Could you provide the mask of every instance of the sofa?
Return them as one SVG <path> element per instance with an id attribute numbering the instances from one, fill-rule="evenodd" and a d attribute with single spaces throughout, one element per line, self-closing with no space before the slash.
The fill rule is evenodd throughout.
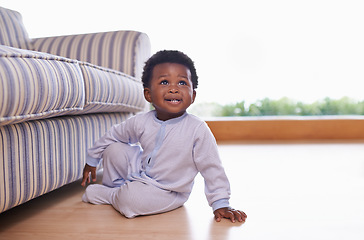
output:
<path id="1" fill-rule="evenodd" d="M 144 63 L 150 56 L 150 40 L 145 33 L 134 31 L 120 31 L 30 39 L 24 26 L 21 14 L 16 11 L 0 7 L 0 213 L 81 178 L 88 148 L 113 125 L 121 122 L 138 112 L 146 110 L 147 105 L 144 99 L 141 78 Z"/>

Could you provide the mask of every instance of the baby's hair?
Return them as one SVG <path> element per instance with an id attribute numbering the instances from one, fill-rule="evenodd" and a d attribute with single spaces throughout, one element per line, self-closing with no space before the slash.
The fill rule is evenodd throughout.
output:
<path id="1" fill-rule="evenodd" d="M 174 50 L 163 50 L 156 53 L 148 59 L 144 67 L 143 71 L 142 80 L 144 88 L 146 88 L 150 87 L 149 85 L 152 75 L 153 70 L 156 65 L 164 63 L 175 63 L 183 65 L 189 69 L 191 73 L 191 80 L 193 84 L 193 89 L 196 89 L 198 84 L 198 78 L 194 64 L 194 63 L 187 55 L 180 51 Z"/>

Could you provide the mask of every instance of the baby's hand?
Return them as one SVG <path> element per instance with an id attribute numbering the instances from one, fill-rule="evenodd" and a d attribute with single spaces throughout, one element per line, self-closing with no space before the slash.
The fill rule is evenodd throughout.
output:
<path id="1" fill-rule="evenodd" d="M 243 212 L 239 210 L 235 210 L 235 209 L 228 207 L 230 208 L 225 207 L 227 208 L 223 208 L 217 209 L 214 211 L 215 219 L 218 222 L 222 221 L 221 220 L 221 218 L 225 218 L 230 219 L 233 223 L 237 220 L 240 222 L 245 222 L 247 215 Z"/>
<path id="2" fill-rule="evenodd" d="M 92 167 L 86 164 L 83 170 L 83 178 L 81 184 L 84 188 L 86 185 L 86 183 L 90 183 L 90 174 L 91 172 L 91 177 L 93 182 L 97 181 L 96 180 L 96 167 Z"/>

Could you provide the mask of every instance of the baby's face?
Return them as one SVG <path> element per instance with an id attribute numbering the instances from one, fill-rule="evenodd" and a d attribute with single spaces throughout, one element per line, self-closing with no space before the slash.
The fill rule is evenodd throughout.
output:
<path id="1" fill-rule="evenodd" d="M 191 74 L 189 69 L 183 65 L 174 63 L 163 63 L 155 66 L 153 70 L 149 88 L 144 88 L 144 94 L 147 101 L 152 103 L 157 113 L 157 118 L 163 121 L 178 117 L 184 114 L 189 106 L 194 102 L 196 94 L 191 79 Z"/>

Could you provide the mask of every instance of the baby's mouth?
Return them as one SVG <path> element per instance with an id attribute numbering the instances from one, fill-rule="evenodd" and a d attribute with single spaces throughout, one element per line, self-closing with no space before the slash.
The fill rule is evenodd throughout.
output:
<path id="1" fill-rule="evenodd" d="M 182 101 L 179 99 L 164 99 L 167 101 L 173 103 L 178 103 Z"/>

